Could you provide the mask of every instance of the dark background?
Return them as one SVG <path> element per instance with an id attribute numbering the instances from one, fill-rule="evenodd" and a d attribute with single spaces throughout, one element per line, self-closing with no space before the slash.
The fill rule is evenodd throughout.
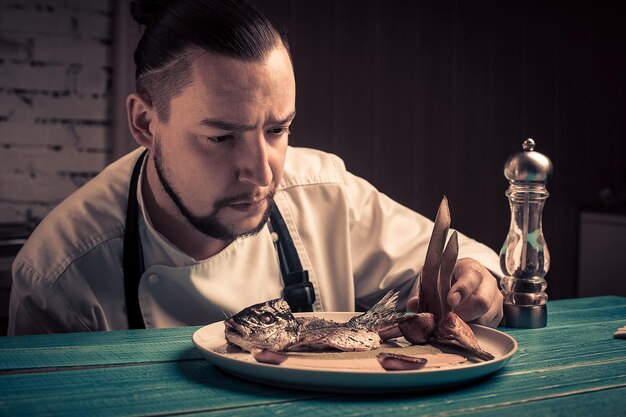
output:
<path id="1" fill-rule="evenodd" d="M 499 251 L 508 230 L 510 213 L 504 192 L 508 185 L 503 175 L 503 164 L 509 155 L 520 150 L 524 138 L 534 137 L 538 150 L 551 158 L 555 172 L 548 182 L 549 196 L 544 210 L 543 228 L 553 261 L 547 277 L 549 298 L 576 297 L 579 215 L 582 208 L 612 212 L 624 211 L 626 196 L 626 120 L 626 55 L 625 2 L 517 1 L 399 1 L 353 0 L 349 1 L 255 0 L 255 4 L 287 31 L 296 72 L 298 115 L 292 129 L 291 144 L 331 151 L 343 158 L 349 170 L 363 177 L 396 200 L 432 218 L 443 194 L 449 197 L 454 227 Z"/>

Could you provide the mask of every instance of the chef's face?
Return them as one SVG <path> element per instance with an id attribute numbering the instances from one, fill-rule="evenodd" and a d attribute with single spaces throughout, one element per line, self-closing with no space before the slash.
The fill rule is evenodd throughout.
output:
<path id="1" fill-rule="evenodd" d="M 194 59 L 192 83 L 170 101 L 170 114 L 166 123 L 158 121 L 150 126 L 154 139 L 153 153 L 155 166 L 161 185 L 180 213 L 198 230 L 208 236 L 222 240 L 230 240 L 240 236 L 256 233 L 266 224 L 273 194 L 282 178 L 288 141 L 289 127 L 295 114 L 295 83 L 291 62 L 285 49 L 281 46 L 274 49 L 263 62 L 248 62 L 202 52 Z"/>

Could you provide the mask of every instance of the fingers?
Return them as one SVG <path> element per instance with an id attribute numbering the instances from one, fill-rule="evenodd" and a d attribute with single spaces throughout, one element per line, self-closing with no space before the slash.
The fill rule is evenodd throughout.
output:
<path id="1" fill-rule="evenodd" d="M 456 265 L 454 269 L 453 276 L 456 282 L 452 285 L 448 294 L 447 299 L 448 304 L 453 308 L 459 307 L 467 301 L 481 286 L 483 279 L 482 265 L 471 259 L 464 258 L 457 261 Z"/>
<path id="2" fill-rule="evenodd" d="M 498 326 L 501 321 L 503 317 L 503 311 L 502 304 L 503 298 L 502 293 L 498 292 L 488 312 L 482 316 L 478 318 L 475 322 L 479 324 L 494 328 Z"/>
<path id="3" fill-rule="evenodd" d="M 481 264 L 473 259 L 466 258 L 458 260 L 454 272 L 454 276 L 456 280 L 447 297 L 447 302 L 462 319 L 467 322 L 476 320 L 477 323 L 493 327 L 497 326 L 502 317 L 502 296 L 499 290 L 495 277 Z"/>

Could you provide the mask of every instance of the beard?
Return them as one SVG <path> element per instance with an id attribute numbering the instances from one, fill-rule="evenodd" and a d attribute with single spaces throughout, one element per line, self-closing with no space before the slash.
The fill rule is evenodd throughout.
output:
<path id="1" fill-rule="evenodd" d="M 262 217 L 257 226 L 249 230 L 242 232 L 237 232 L 219 220 L 218 214 L 222 208 L 230 204 L 254 199 L 255 195 L 250 193 L 244 193 L 217 200 L 214 204 L 213 210 L 209 215 L 203 216 L 196 216 L 191 211 L 183 202 L 181 197 L 174 187 L 167 171 L 164 166 L 160 139 L 157 135 L 155 139 L 154 152 L 154 158 L 155 168 L 161 185 L 175 205 L 180 213 L 192 227 L 206 236 L 223 241 L 232 241 L 238 238 L 246 237 L 256 235 L 263 229 L 269 218 L 273 205 L 273 198 L 275 194 L 275 186 L 271 186 L 267 198 L 267 207 Z"/>

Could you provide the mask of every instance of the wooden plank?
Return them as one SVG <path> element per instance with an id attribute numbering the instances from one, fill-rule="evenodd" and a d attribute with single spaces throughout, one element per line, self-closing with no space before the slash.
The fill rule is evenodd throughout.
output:
<path id="1" fill-rule="evenodd" d="M 612 322 L 610 326 L 624 322 L 626 323 L 626 305 L 620 306 L 582 310 L 574 310 L 564 314 L 557 315 L 548 313 L 548 326 L 544 328 L 534 329 L 526 329 L 500 328 L 499 330 L 503 331 L 514 337 L 525 334 L 539 334 L 550 333 L 559 329 L 572 328 L 577 328 L 581 329 L 590 328 Z"/>
<path id="2" fill-rule="evenodd" d="M 381 408 L 389 399 L 376 403 L 376 410 L 370 410 L 372 404 L 359 402 L 351 396 L 339 396 L 331 401 L 327 395 L 284 390 L 248 383 L 223 374 L 203 360 L 190 360 L 173 363 L 0 376 L 0 415 L 31 415 L 45 412 L 51 415 L 77 415 L 87 409 L 103 415 L 123 414 L 190 413 L 207 410 L 244 415 L 258 415 L 318 409 L 329 415 L 372 413 L 404 414 L 410 411 L 419 413 L 460 412 L 483 412 L 530 403 L 569 401 L 569 397 L 586 399 L 588 394 L 607 391 L 618 392 L 626 385 L 626 367 L 625 342 L 612 338 L 613 325 L 624 317 L 622 306 L 598 307 L 598 303 L 591 303 L 580 320 L 589 320 L 596 325 L 585 327 L 583 323 L 537 329 L 517 329 L 512 331 L 520 345 L 520 351 L 502 371 L 480 384 L 447 392 L 443 399 L 438 393 L 418 394 L 419 404 L 414 403 L 415 395 L 392 397 L 393 408 Z M 132 363 L 160 360 L 192 359 L 196 354 L 189 341 L 194 328 L 159 330 L 5 338 L 0 360 L 5 361 L 5 352 L 14 353 L 13 359 L 28 361 L 35 359 L 19 356 L 16 351 L 30 345 L 29 354 L 47 358 L 49 350 L 54 358 L 52 362 L 99 364 Z M 623 408 L 625 399 L 607 394 L 614 406 Z M 576 318 L 582 309 L 572 308 L 572 314 L 562 314 L 562 318 Z M 313 397 L 316 401 L 302 401 Z M 408 397 L 412 402 L 402 403 Z"/>
<path id="3" fill-rule="evenodd" d="M 267 415 L 285 415 L 364 416 L 370 415 L 401 416 L 446 416 L 471 414 L 476 415 L 492 410 L 500 415 L 531 415 L 560 415 L 564 416 L 595 415 L 621 415 L 617 412 L 626 408 L 626 375 L 623 368 L 620 372 L 608 365 L 590 370 L 573 369 L 568 372 L 553 372 L 546 375 L 500 378 L 492 378 L 467 386 L 427 393 L 416 393 L 378 396 L 348 395 L 290 403 L 269 404 L 254 408 L 237 409 L 236 415 L 244 417 Z M 577 412 L 577 405 L 587 402 L 587 396 L 593 396 L 594 409 L 588 404 Z M 211 411 L 212 416 L 231 415 L 231 410 Z M 558 406 L 566 404 L 568 412 L 560 412 Z M 581 412 L 585 410 L 593 410 L 592 414 Z M 544 403 L 548 413 L 542 412 Z M 524 413 L 527 408 L 530 412 Z"/>
<path id="4" fill-rule="evenodd" d="M 87 410 L 89 415 L 109 416 L 132 415 L 159 415 L 183 412 L 192 413 L 199 410 L 224 409 L 235 407 L 254 407 L 264 404 L 324 397 L 326 394 L 287 390 L 252 383 L 224 374 L 202 359 L 175 363 L 166 363 L 63 371 L 0 376 L 0 416 L 33 416 L 37 415 L 58 416 L 84 416 Z"/>
<path id="5" fill-rule="evenodd" d="M 565 368 L 575 366 L 583 366 L 588 363 L 607 363 L 613 361 L 623 361 L 626 344 L 617 340 L 604 343 L 588 343 L 578 347 L 565 343 L 557 344 L 552 342 L 541 345 L 523 345 L 516 354 L 506 366 L 506 372 L 538 372 L 537 369 L 558 368 Z"/>
<path id="6" fill-rule="evenodd" d="M 619 358 L 625 357 L 626 342 L 613 338 L 614 331 L 626 318 L 626 307 L 618 306 L 601 309 L 573 310 L 567 315 L 562 315 L 557 319 L 549 320 L 548 327 L 541 329 L 507 329 L 507 333 L 514 337 L 518 343 L 520 349 L 507 366 L 507 371 L 518 371 L 522 369 L 534 369 L 538 367 L 569 366 L 578 363 Z"/>
<path id="7" fill-rule="evenodd" d="M 60 335 L 41 335 L 0 338 L 0 372 L 9 370 L 77 366 L 96 366 L 168 361 L 201 358 L 191 343 L 191 335 L 199 326 L 182 328 L 84 333 L 75 333 Z M 500 329 L 510 334 L 517 340 L 521 348 L 515 360 L 521 360 L 520 356 L 527 356 L 526 346 L 544 346 L 549 340 L 552 347 L 564 345 L 563 349 L 568 349 L 568 343 L 580 343 L 582 355 L 607 354 L 621 347 L 608 344 L 590 345 L 582 336 L 597 341 L 610 341 L 615 329 L 626 324 L 626 297 L 594 297 L 586 299 L 560 300 L 549 303 L 549 325 L 543 329 Z M 546 356 L 531 355 L 532 360 L 545 360 Z M 559 354 L 560 350 L 550 349 L 547 355 Z"/>
<path id="8" fill-rule="evenodd" d="M 89 343 L 80 337 L 73 344 L 75 335 L 69 335 L 72 339 L 67 346 L 58 346 L 58 338 L 53 337 L 39 338 L 47 342 L 34 345 L 29 343 L 15 344 L 9 349 L 1 349 L 0 361 L 4 371 L 24 369 L 71 366 L 95 366 L 170 361 L 200 358 L 190 340 L 191 329 L 165 329 L 157 331 L 139 332 L 144 337 L 132 339 L 136 332 L 123 332 L 107 333 L 116 340 L 107 339 L 106 348 L 102 348 L 102 344 L 97 344 L 97 337 Z M 601 359 L 609 359 L 623 356 L 626 345 L 626 341 L 613 338 L 613 333 L 616 327 L 626 315 L 625 311 L 618 321 L 607 319 L 588 328 L 582 325 L 574 326 L 549 327 L 542 329 L 518 329 L 514 332 L 510 332 L 519 344 L 519 351 L 508 364 L 507 369 L 513 372 L 529 367 L 533 370 L 539 365 L 544 367 L 563 366 Z M 85 334 L 90 339 L 95 334 Z M 46 344 L 53 345 L 46 349 Z"/>
<path id="9" fill-rule="evenodd" d="M 565 369 L 547 369 L 539 373 L 496 375 L 483 381 L 457 388 L 432 392 L 377 396 L 367 395 L 334 395 L 282 389 L 251 383 L 223 374 L 202 360 L 181 362 L 15 375 L 0 376 L 0 415 L 83 415 L 86 409 L 93 415 L 147 415 L 211 411 L 244 416 L 310 414 L 329 416 L 370 414 L 375 415 L 419 415 L 444 412 L 451 415 L 464 410 L 487 410 L 493 408 L 503 409 L 511 405 L 584 395 L 588 393 L 626 388 L 626 364 L 607 363 L 584 367 L 572 367 Z M 612 398 L 611 407 L 626 407 L 626 396 Z"/>
<path id="10" fill-rule="evenodd" d="M 196 359 L 201 357 L 191 342 L 191 336 L 200 326 L 179 328 L 83 333 L 77 333 L 8 337 L 0 338 L 0 372 L 9 370 L 77 366 L 111 365 Z"/>
<path id="11" fill-rule="evenodd" d="M 626 395 L 626 388 L 619 387 L 595 391 L 583 391 L 570 393 L 555 398 L 537 399 L 531 399 L 512 404 L 503 404 L 499 406 L 464 410 L 462 415 L 469 416 L 495 416 L 500 417 L 505 413 L 509 415 L 519 415 L 548 417 L 555 416 L 592 416 L 600 414 L 604 417 L 624 417 L 624 399 Z M 434 414 L 441 417 L 452 415 L 448 413 Z"/>
<path id="12" fill-rule="evenodd" d="M 497 403 L 463 409 L 456 409 L 446 406 L 446 402 L 442 401 L 440 409 L 418 415 L 422 417 L 444 417 L 460 415 L 467 416 L 495 416 L 500 417 L 504 414 L 511 416 L 540 416 L 544 417 L 561 416 L 588 416 L 601 415 L 605 417 L 621 417 L 625 414 L 623 409 L 624 403 L 623 399 L 626 395 L 626 387 L 620 387 L 593 391 L 585 391 L 565 393 L 561 396 L 542 399 L 536 398 L 510 403 Z M 304 403 L 286 404 L 270 404 L 257 407 L 255 411 L 257 416 L 270 415 L 279 415 L 273 413 L 292 412 L 297 412 L 301 415 L 311 415 L 322 412 L 318 406 L 313 407 L 310 400 Z M 355 405 L 352 407 L 346 406 L 341 410 L 347 415 L 354 417 L 376 415 L 366 407 Z M 193 414 L 198 417 L 211 416 L 222 416 L 233 415 L 233 411 L 227 410 L 215 411 Z M 410 415 L 406 408 L 380 411 L 390 416 L 401 416 Z M 256 415 L 253 413 L 243 413 L 239 409 L 234 413 L 239 416 Z M 338 402 L 348 402 L 347 398 L 338 398 Z M 393 397 L 378 400 L 387 401 L 395 401 Z M 343 414 L 335 413 L 328 416 Z"/>
<path id="13" fill-rule="evenodd" d="M 589 309 L 572 310 L 566 313 L 554 313 L 548 312 L 548 327 L 537 329 L 531 329 L 499 328 L 514 337 L 525 333 L 536 334 L 549 333 L 559 328 L 572 327 L 586 328 L 610 322 L 614 322 L 618 324 L 623 321 L 626 325 L 626 305 L 622 306 L 617 306 Z"/>
<path id="14" fill-rule="evenodd" d="M 548 303 L 549 312 L 554 313 L 563 311 L 568 312 L 572 310 L 601 308 L 615 306 L 622 306 L 626 305 L 626 297 L 612 296 L 598 296 L 600 297 L 577 298 L 566 299 L 550 301 Z"/>
<path id="15" fill-rule="evenodd" d="M 548 312 L 548 326 L 553 328 L 576 325 L 588 325 L 602 322 L 606 319 L 615 320 L 621 319 L 626 322 L 626 315 L 623 314 L 626 310 L 626 304 L 621 306 L 611 306 L 583 309 L 574 310 L 559 312 Z"/>

